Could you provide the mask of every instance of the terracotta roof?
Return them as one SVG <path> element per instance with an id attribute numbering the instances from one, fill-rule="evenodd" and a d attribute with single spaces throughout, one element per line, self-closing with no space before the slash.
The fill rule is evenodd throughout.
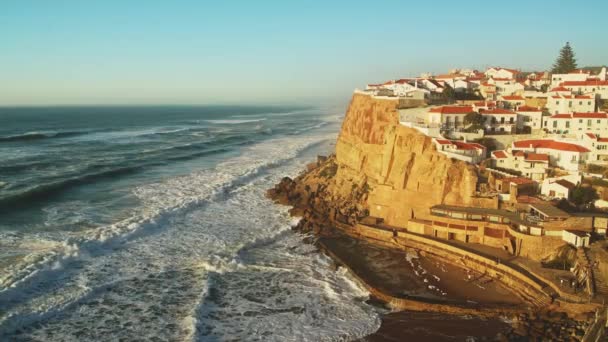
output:
<path id="1" fill-rule="evenodd" d="M 576 185 L 564 179 L 560 179 L 554 182 L 554 183 L 558 184 L 562 186 L 571 190 L 575 188 L 576 186 Z"/>
<path id="2" fill-rule="evenodd" d="M 452 143 L 448 140 L 442 139 L 435 139 L 438 143 L 444 145 L 448 145 Z"/>
<path id="3" fill-rule="evenodd" d="M 435 113 L 450 114 L 467 114 L 473 112 L 473 110 L 472 106 L 443 106 L 439 107 L 436 107 L 431 109 L 429 112 Z"/>
<path id="4" fill-rule="evenodd" d="M 550 117 L 550 118 L 555 119 L 571 119 L 572 117 L 572 115 L 570 114 L 555 114 Z"/>
<path id="5" fill-rule="evenodd" d="M 552 92 L 569 92 L 570 90 L 562 86 L 557 86 L 559 87 L 556 87 L 550 90 Z"/>
<path id="6" fill-rule="evenodd" d="M 608 118 L 608 116 L 606 113 L 602 112 L 597 112 L 599 113 L 576 113 L 572 114 L 572 117 L 575 118 Z"/>
<path id="7" fill-rule="evenodd" d="M 514 183 L 518 185 L 528 184 L 535 183 L 534 181 L 528 178 L 522 177 L 514 177 L 512 178 L 506 178 L 502 179 L 503 182 L 507 181 L 511 183 Z"/>
<path id="8" fill-rule="evenodd" d="M 596 135 L 593 133 L 586 133 L 587 136 L 593 139 L 597 139 L 598 138 L 597 135 Z"/>
<path id="9" fill-rule="evenodd" d="M 591 152 L 586 148 L 579 145 L 551 140 L 538 140 L 533 139 L 529 140 L 523 140 L 514 142 L 513 146 L 517 148 L 541 148 L 557 150 L 563 151 L 576 152 L 582 153 L 583 152 Z"/>
<path id="10" fill-rule="evenodd" d="M 547 154 L 537 153 L 528 153 L 526 156 L 526 160 L 528 161 L 532 161 L 549 162 L 549 157 Z"/>
<path id="11" fill-rule="evenodd" d="M 529 106 L 520 106 L 517 110 L 517 112 L 542 112 L 542 110 L 538 108 Z"/>
<path id="12" fill-rule="evenodd" d="M 565 81 L 560 84 L 560 86 L 565 86 L 563 87 L 572 86 L 608 86 L 608 81 L 592 80 L 588 80 L 584 81 Z"/>
<path id="13" fill-rule="evenodd" d="M 459 141 L 452 141 L 453 144 L 459 149 L 465 150 L 482 149 L 482 150 L 486 148 L 482 145 L 475 143 L 467 143 Z"/>
<path id="14" fill-rule="evenodd" d="M 498 159 L 503 159 L 508 157 L 505 151 L 503 150 L 497 150 L 499 151 L 494 151 L 492 152 L 492 156 Z"/>
<path id="15" fill-rule="evenodd" d="M 491 78 L 495 81 L 510 81 L 513 79 L 507 78 Z"/>
<path id="16" fill-rule="evenodd" d="M 511 101 L 516 100 L 523 100 L 525 99 L 521 96 L 517 95 L 513 96 L 502 96 L 503 100 Z"/>
<path id="17" fill-rule="evenodd" d="M 598 138 L 597 141 L 600 142 L 608 142 L 608 138 Z"/>
<path id="18" fill-rule="evenodd" d="M 481 109 L 480 108 L 480 112 L 482 115 L 491 114 L 505 114 L 514 115 L 518 114 L 510 110 L 498 108 L 494 108 L 492 109 L 487 109 L 489 110 Z"/>

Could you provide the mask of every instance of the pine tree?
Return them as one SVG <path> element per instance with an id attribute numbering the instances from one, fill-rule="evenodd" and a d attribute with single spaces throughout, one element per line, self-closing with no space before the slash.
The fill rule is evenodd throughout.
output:
<path id="1" fill-rule="evenodd" d="M 576 59 L 573 51 L 568 41 L 565 46 L 560 50 L 560 54 L 553 66 L 552 73 L 563 74 L 568 73 L 574 71 L 577 67 Z"/>

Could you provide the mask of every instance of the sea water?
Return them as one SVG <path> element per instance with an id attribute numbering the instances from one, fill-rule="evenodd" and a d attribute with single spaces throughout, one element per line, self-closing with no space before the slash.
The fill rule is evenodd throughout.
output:
<path id="1" fill-rule="evenodd" d="M 329 260 L 290 229 L 294 222 L 285 209 L 264 198 L 265 191 L 286 175 L 295 176 L 318 154 L 331 153 L 341 119 L 331 108 L 281 107 L 176 106 L 172 107 L 65 107 L 0 109 L 0 340 L 21 341 L 37 340 L 100 341 L 108 340 L 143 341 L 165 340 L 188 341 L 313 341 L 352 340 L 375 331 L 381 322 L 376 310 L 365 303 L 368 295 L 341 270 L 335 271 Z"/>

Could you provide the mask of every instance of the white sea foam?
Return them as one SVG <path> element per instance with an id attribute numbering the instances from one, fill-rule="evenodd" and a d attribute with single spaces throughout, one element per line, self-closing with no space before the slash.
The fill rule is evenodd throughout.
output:
<path id="1" fill-rule="evenodd" d="M 257 118 L 255 119 L 223 119 L 209 120 L 205 120 L 206 122 L 214 124 L 239 124 L 257 122 L 264 121 L 267 119 L 265 118 Z"/>
<path id="2" fill-rule="evenodd" d="M 0 315 L 0 336 L 10 336 L 18 328 L 24 331 L 24 339 L 93 339 L 97 336 L 105 336 L 110 339 L 157 338 L 172 340 L 196 340 L 211 336 L 215 339 L 236 338 L 256 338 L 266 340 L 330 340 L 359 338 L 377 330 L 380 321 L 374 310 L 361 301 L 368 294 L 342 271 L 332 272 L 330 260 L 316 252 L 313 246 L 302 244 L 299 237 L 290 232 L 290 227 L 298 221 L 289 217 L 286 208 L 274 206 L 264 196 L 265 190 L 286 174 L 296 174 L 308 160 L 292 160 L 298 153 L 326 138 L 322 136 L 309 136 L 252 145 L 242 156 L 228 160 L 212 169 L 138 188 L 136 193 L 145 209 L 144 214 L 48 246 L 44 251 L 33 253 L 1 279 L 0 303 L 6 312 Z M 273 167 L 280 167 L 276 172 L 265 172 Z M 42 320 L 41 326 L 30 324 Z"/>

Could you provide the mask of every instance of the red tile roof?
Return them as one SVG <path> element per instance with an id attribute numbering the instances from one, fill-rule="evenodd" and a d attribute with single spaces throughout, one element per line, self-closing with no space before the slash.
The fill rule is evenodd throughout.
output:
<path id="1" fill-rule="evenodd" d="M 491 78 L 495 81 L 510 81 L 513 79 L 507 78 Z"/>
<path id="2" fill-rule="evenodd" d="M 569 86 L 608 86 L 608 81 L 592 80 L 587 80 L 585 81 L 565 81 L 560 84 L 560 86 L 568 87 Z"/>
<path id="3" fill-rule="evenodd" d="M 599 113 L 576 113 L 572 114 L 572 117 L 575 118 L 608 118 L 608 116 L 606 113 L 602 112 L 597 112 Z"/>
<path id="4" fill-rule="evenodd" d="M 497 151 L 493 151 L 492 154 L 495 158 L 500 159 L 508 158 L 507 157 L 507 155 L 505 151 L 503 150 L 499 150 Z"/>
<path id="5" fill-rule="evenodd" d="M 443 106 L 439 107 L 436 107 L 431 109 L 429 112 L 433 113 L 450 114 L 467 114 L 473 112 L 473 110 L 472 106 Z"/>
<path id="6" fill-rule="evenodd" d="M 547 154 L 537 153 L 528 153 L 525 160 L 528 161 L 547 162 L 549 162 L 549 157 Z"/>
<path id="7" fill-rule="evenodd" d="M 448 145 L 452 143 L 448 140 L 442 139 L 435 139 L 438 143 L 444 145 Z"/>
<path id="8" fill-rule="evenodd" d="M 502 96 L 503 100 L 511 101 L 518 100 L 523 100 L 525 99 L 521 96 L 517 95 L 513 96 Z"/>
<path id="9" fill-rule="evenodd" d="M 557 86 L 559 87 L 556 87 L 550 90 L 552 92 L 569 92 L 570 90 L 562 86 Z"/>
<path id="10" fill-rule="evenodd" d="M 489 110 L 481 109 L 480 108 L 480 112 L 482 115 L 493 114 L 504 114 L 515 115 L 518 113 L 512 112 L 514 111 L 498 108 L 495 108 L 491 109 L 487 109 Z"/>
<path id="11" fill-rule="evenodd" d="M 467 143 L 459 141 L 452 141 L 452 145 L 453 144 L 458 148 L 456 149 L 465 150 L 484 149 L 486 148 L 482 145 L 475 143 Z"/>
<path id="12" fill-rule="evenodd" d="M 555 114 L 550 117 L 550 118 L 555 119 L 571 119 L 572 117 L 572 115 L 570 114 Z"/>
<path id="13" fill-rule="evenodd" d="M 518 106 L 517 112 L 542 112 L 542 110 L 538 108 L 529 106 L 520 106 L 519 108 Z"/>
<path id="14" fill-rule="evenodd" d="M 608 142 L 608 138 L 598 138 L 597 141 L 600 142 Z"/>
<path id="15" fill-rule="evenodd" d="M 568 181 L 564 179 L 558 179 L 558 180 L 553 183 L 555 183 L 560 185 L 570 190 L 574 189 L 577 186 L 571 182 Z"/>
<path id="16" fill-rule="evenodd" d="M 529 140 L 523 140 L 514 142 L 513 146 L 517 148 L 535 148 L 533 149 L 541 148 L 573 152 L 590 152 L 588 149 L 582 146 L 569 143 L 555 141 L 553 140 L 536 140 L 533 139 Z"/>
<path id="17" fill-rule="evenodd" d="M 593 139 L 597 139 L 598 138 L 597 135 L 596 135 L 593 133 L 586 133 L 587 136 Z"/>

